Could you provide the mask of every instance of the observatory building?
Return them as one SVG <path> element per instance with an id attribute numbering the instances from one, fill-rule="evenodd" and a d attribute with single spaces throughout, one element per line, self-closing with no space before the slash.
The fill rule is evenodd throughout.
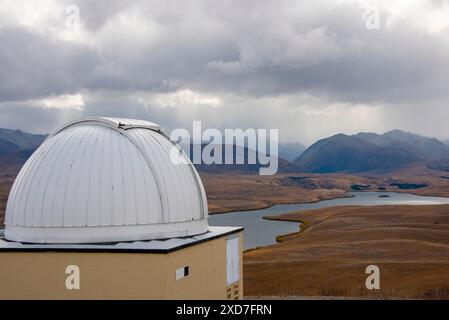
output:
<path id="1" fill-rule="evenodd" d="M 137 120 L 108 118 L 87 118 L 69 123 L 51 134 L 27 161 L 16 178 L 7 203 L 4 234 L 0 234 L 0 299 L 240 299 L 243 295 L 242 272 L 242 228 L 209 226 L 206 194 L 197 171 L 178 145 L 170 140 L 155 123 Z"/>

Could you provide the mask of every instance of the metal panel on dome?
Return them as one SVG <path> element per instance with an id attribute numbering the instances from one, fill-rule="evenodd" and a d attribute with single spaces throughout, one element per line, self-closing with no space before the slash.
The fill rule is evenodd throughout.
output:
<path id="1" fill-rule="evenodd" d="M 174 165 L 170 158 L 170 153 L 175 145 L 164 136 L 155 132 L 146 132 L 139 130 L 130 130 L 128 133 L 139 143 L 148 155 L 150 161 L 154 166 L 158 181 L 160 181 L 161 187 L 167 195 L 163 203 L 164 209 L 164 221 L 181 221 L 187 219 L 199 219 L 207 217 L 207 207 L 203 200 L 206 196 L 202 185 L 199 181 L 196 171 L 193 167 L 185 154 L 187 164 L 182 164 Z"/>
<path id="2" fill-rule="evenodd" d="M 24 165 L 12 187 L 6 210 L 6 237 L 11 240 L 37 242 L 83 242 L 141 240 L 192 234 L 207 231 L 207 201 L 202 183 L 192 164 L 180 165 L 173 164 L 170 159 L 171 149 L 179 148 L 149 122 L 136 120 L 105 118 L 91 118 L 72 122 L 49 136 Z"/>
<path id="3" fill-rule="evenodd" d="M 132 119 L 122 118 L 101 117 L 103 118 L 100 119 L 106 119 L 104 120 L 110 121 L 114 123 L 119 127 L 127 129 L 128 128 L 145 128 L 155 130 L 160 130 L 161 128 L 159 125 L 149 121 Z"/>
<path id="4" fill-rule="evenodd" d="M 47 139 L 71 127 L 89 124 L 108 126 L 115 129 L 123 129 L 140 128 L 153 130 L 160 131 L 161 127 L 157 124 L 148 121 L 124 118 L 102 117 L 86 117 L 68 123 L 54 131 L 47 138 Z"/>

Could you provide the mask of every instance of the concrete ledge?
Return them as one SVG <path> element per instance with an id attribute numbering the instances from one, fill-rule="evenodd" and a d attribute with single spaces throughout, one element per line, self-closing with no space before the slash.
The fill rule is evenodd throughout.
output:
<path id="1" fill-rule="evenodd" d="M 4 238 L 0 239 L 0 252 L 25 251 L 25 252 L 36 251 L 81 252 L 116 252 L 169 253 L 190 246 L 243 231 L 242 227 L 209 227 L 206 233 L 193 236 L 173 238 L 162 240 L 154 240 L 142 241 L 87 244 L 35 244 L 9 241 Z M 0 235 L 4 232 L 0 231 Z"/>

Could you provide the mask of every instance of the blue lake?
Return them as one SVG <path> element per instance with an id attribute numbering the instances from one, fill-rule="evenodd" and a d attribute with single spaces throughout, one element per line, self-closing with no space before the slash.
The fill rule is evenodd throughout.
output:
<path id="1" fill-rule="evenodd" d="M 299 224 L 295 222 L 271 221 L 262 219 L 265 216 L 270 216 L 279 215 L 293 211 L 302 210 L 314 209 L 345 205 L 363 205 L 367 206 L 378 205 L 397 205 L 401 204 L 410 205 L 426 205 L 449 204 L 449 198 L 437 197 L 427 197 L 401 193 L 379 192 L 354 192 L 348 194 L 353 197 L 321 201 L 316 203 L 276 205 L 272 207 L 263 209 L 248 211 L 239 211 L 222 214 L 213 215 L 209 217 L 209 224 L 212 226 L 241 226 L 245 228 L 244 235 L 244 247 L 246 249 L 275 244 L 276 242 L 275 238 L 279 235 L 295 232 L 299 230 Z M 387 199 L 378 195 L 389 195 Z"/>

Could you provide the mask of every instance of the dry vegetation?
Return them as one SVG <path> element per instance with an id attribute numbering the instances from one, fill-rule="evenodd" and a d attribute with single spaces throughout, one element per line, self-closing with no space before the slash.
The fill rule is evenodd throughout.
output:
<path id="1" fill-rule="evenodd" d="M 366 191 L 384 191 L 403 192 L 426 196 L 444 196 L 449 197 L 449 172 L 428 169 L 424 166 L 415 166 L 396 171 L 355 175 L 343 174 L 279 174 L 272 176 L 261 176 L 254 174 L 211 174 L 201 173 L 202 178 L 208 198 L 210 214 L 239 210 L 248 210 L 264 208 L 277 204 L 312 202 L 346 196 L 346 192 L 354 191 L 350 186 L 357 185 L 367 186 Z M 415 189 L 400 189 L 396 186 L 391 186 L 395 183 L 425 184 L 426 187 Z"/>
<path id="2" fill-rule="evenodd" d="M 306 221 L 308 225 L 302 232 L 284 237 L 282 242 L 276 245 L 246 252 L 244 256 L 244 274 L 245 294 L 249 296 L 327 296 L 401 298 L 449 298 L 449 204 L 438 206 L 383 206 L 367 207 L 353 206 L 329 208 L 286 214 L 275 218 L 292 221 Z M 370 291 L 365 288 L 365 268 L 372 264 L 379 265 L 381 272 L 381 291 Z"/>
<path id="3" fill-rule="evenodd" d="M 318 186 L 313 189 L 307 189 L 296 184 L 287 177 L 296 176 L 306 176 L 295 174 L 280 174 L 272 176 L 261 176 L 254 174 L 202 174 L 201 175 L 206 191 L 208 199 L 210 213 L 220 213 L 239 210 L 250 210 L 263 208 L 278 204 L 313 202 L 328 199 L 347 196 L 345 193 L 345 187 L 350 182 L 343 176 L 335 175 L 332 180 L 332 185 L 326 188 Z M 319 177 L 320 180 L 331 180 L 325 177 Z"/>

